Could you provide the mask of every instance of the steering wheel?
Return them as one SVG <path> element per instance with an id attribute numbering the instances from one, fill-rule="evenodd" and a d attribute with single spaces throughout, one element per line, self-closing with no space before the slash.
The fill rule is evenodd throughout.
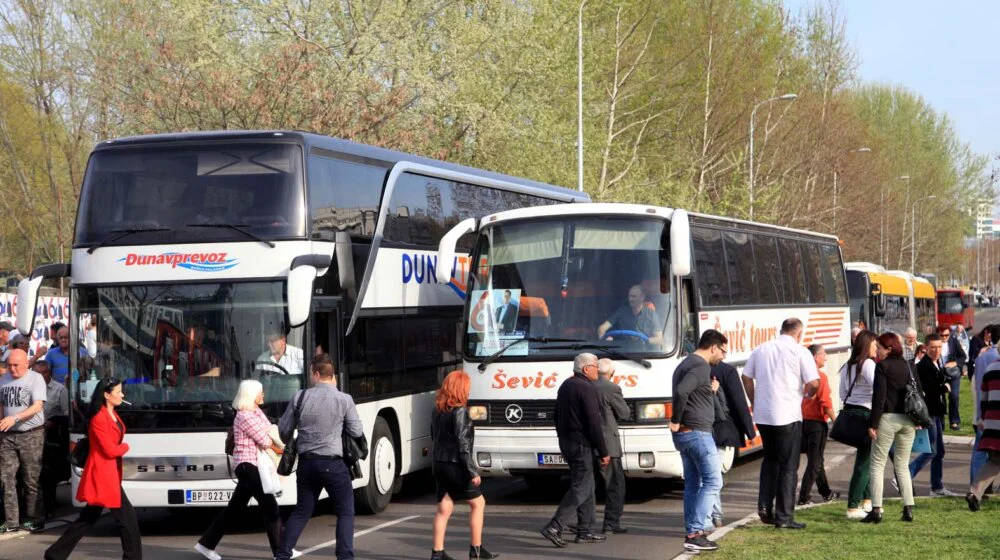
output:
<path id="1" fill-rule="evenodd" d="M 607 340 L 611 337 L 616 336 L 627 336 L 640 339 L 642 342 L 649 343 L 649 337 L 643 333 L 638 331 L 628 330 L 613 330 L 605 333 L 601 340 Z"/>
<path id="2" fill-rule="evenodd" d="M 254 366 L 253 372 L 261 372 L 262 375 L 277 375 L 279 374 L 290 375 L 290 372 L 285 368 L 279 364 L 274 362 L 262 362 L 264 363 L 259 363 Z M 276 368 L 280 370 L 280 372 L 276 371 L 270 368 Z"/>

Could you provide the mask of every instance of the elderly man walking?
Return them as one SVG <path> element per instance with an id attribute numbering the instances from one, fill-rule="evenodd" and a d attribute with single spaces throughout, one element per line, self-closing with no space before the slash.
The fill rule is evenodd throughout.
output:
<path id="1" fill-rule="evenodd" d="M 28 356 L 22 349 L 11 350 L 8 362 L 10 371 L 0 378 L 0 450 L 0 478 L 3 488 L 5 521 L 0 527 L 0 532 L 10 532 L 22 529 L 36 531 L 45 527 L 41 520 L 42 507 L 39 483 L 44 445 L 44 414 L 43 409 L 47 396 L 46 384 L 41 375 L 28 369 Z M 26 508 L 25 522 L 21 525 L 17 491 L 17 473 L 21 470 Z"/>
<path id="2" fill-rule="evenodd" d="M 570 486 L 552 519 L 540 533 L 557 547 L 564 547 L 568 544 L 561 536 L 562 531 L 575 520 L 577 524 L 576 543 L 592 543 L 604 541 L 605 535 L 591 533 L 590 525 L 595 516 L 595 496 L 594 457 L 596 452 L 601 468 L 606 468 L 611 463 L 603 431 L 600 395 L 592 382 L 598 380 L 598 359 L 594 354 L 582 353 L 574 360 L 574 375 L 562 383 L 558 389 L 555 414 L 555 422 L 560 450 L 570 470 Z"/>
<path id="3" fill-rule="evenodd" d="M 620 440 L 618 422 L 627 420 L 630 415 L 630 409 L 625 401 L 621 387 L 612 381 L 616 366 L 612 360 L 605 358 L 598 361 L 598 378 L 594 384 L 601 398 L 603 426 L 604 435 L 610 460 L 607 466 L 598 470 L 603 480 L 606 496 L 602 533 L 626 534 L 628 529 L 620 524 L 624 504 L 625 490 L 625 479 L 622 461 L 622 448 Z"/>
<path id="4" fill-rule="evenodd" d="M 758 501 L 758 513 L 762 521 L 786 529 L 804 529 L 805 524 L 794 521 L 795 496 L 801 447 L 802 416 L 801 405 L 803 397 L 812 397 L 818 388 L 820 380 L 814 359 L 809 351 L 801 345 L 803 324 L 798 318 L 788 318 L 782 324 L 779 337 L 760 346 L 752 352 L 743 370 L 743 382 L 764 445 L 764 456 L 761 466 Z"/>
<path id="5" fill-rule="evenodd" d="M 917 340 L 917 333 L 915 329 L 911 327 L 909 327 L 904 330 L 902 349 L 903 347 L 903 356 L 906 361 L 912 365 L 915 363 L 916 349 L 918 345 Z"/>

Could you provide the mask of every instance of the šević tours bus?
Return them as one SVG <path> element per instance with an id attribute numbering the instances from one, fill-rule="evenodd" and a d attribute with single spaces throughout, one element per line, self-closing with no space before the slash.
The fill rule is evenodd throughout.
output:
<path id="1" fill-rule="evenodd" d="M 723 331 L 729 339 L 729 362 L 741 367 L 754 348 L 776 337 L 782 320 L 798 316 L 805 324 L 804 344 L 821 343 L 831 355 L 827 370 L 836 391 L 836 372 L 847 357 L 849 342 L 847 293 L 840 249 L 836 237 L 650 206 L 594 203 L 515 210 L 464 222 L 443 237 L 438 259 L 448 260 L 454 252 L 454 241 L 474 231 L 479 233 L 470 274 L 463 348 L 465 367 L 473 379 L 469 411 L 476 425 L 475 456 L 485 476 L 523 475 L 533 485 L 564 468 L 552 419 L 558 386 L 572 374 L 573 357 L 585 351 L 616 361 L 614 381 L 622 387 L 632 418 L 620 423 L 624 466 L 629 477 L 674 477 L 682 475 L 681 458 L 672 445 L 668 424 L 671 413 L 672 373 L 707 328 Z M 724 460 L 727 469 L 736 451 L 729 449 Z"/>
<path id="2" fill-rule="evenodd" d="M 360 509 L 379 511 L 385 507 L 404 474 L 428 467 L 433 393 L 443 375 L 461 364 L 458 352 L 464 283 L 469 258 L 462 254 L 439 262 L 435 253 L 442 234 L 464 219 L 484 212 L 588 200 L 574 191 L 311 134 L 292 132 L 219 132 L 131 137 L 99 144 L 90 157 L 80 200 L 71 265 L 46 265 L 21 284 L 18 314 L 19 330 L 29 332 L 39 284 L 44 277 L 65 276 L 71 278 L 72 356 L 77 357 L 84 328 L 94 327 L 99 347 L 94 358 L 74 358 L 69 388 L 73 399 L 72 439 L 81 438 L 88 397 L 100 377 L 111 374 L 124 379 L 127 405 L 118 410 L 128 428 L 129 453 L 124 459 L 124 489 L 136 507 L 224 504 L 234 488 L 231 462 L 224 453 L 225 431 L 235 416 L 229 404 L 241 379 L 258 378 L 265 387 L 265 412 L 276 421 L 295 392 L 307 385 L 310 362 L 316 352 L 330 352 L 339 368 L 338 385 L 355 398 L 371 448 L 363 477 L 355 481 Z M 279 504 L 295 503 L 294 480 L 285 481 Z M 446 271 L 446 283 L 436 283 L 437 271 Z"/>

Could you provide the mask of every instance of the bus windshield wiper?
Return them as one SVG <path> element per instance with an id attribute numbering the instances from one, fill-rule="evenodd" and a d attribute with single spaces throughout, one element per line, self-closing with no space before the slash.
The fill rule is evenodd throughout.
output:
<path id="1" fill-rule="evenodd" d="M 522 342 L 528 343 L 531 342 L 541 343 L 558 342 L 585 342 L 582 340 L 576 339 L 537 337 L 528 337 L 511 341 L 496 352 L 486 358 L 479 364 L 478 369 L 480 372 L 484 372 L 489 364 L 495 361 L 510 348 L 515 345 Z"/>
<path id="2" fill-rule="evenodd" d="M 577 344 L 555 347 L 550 347 L 547 349 L 567 349 L 579 351 L 582 350 L 595 350 L 605 352 L 610 356 L 615 358 L 634 362 L 649 370 L 653 366 L 649 360 L 632 356 L 615 349 L 611 344 L 587 343 L 585 344 Z"/>
<path id="3" fill-rule="evenodd" d="M 185 227 L 204 228 L 212 228 L 229 229 L 240 233 L 247 237 L 264 244 L 272 248 L 276 247 L 276 244 L 242 228 L 249 227 L 248 225 L 239 225 L 223 223 L 205 223 L 203 224 L 186 224 Z"/>
<path id="4" fill-rule="evenodd" d="M 87 250 L 88 254 L 92 254 L 98 249 L 108 245 L 135 233 L 158 232 L 163 232 L 170 231 L 172 228 L 156 227 L 150 228 L 129 228 L 113 229 L 109 230 L 109 233 L 118 234 L 101 241 Z"/>

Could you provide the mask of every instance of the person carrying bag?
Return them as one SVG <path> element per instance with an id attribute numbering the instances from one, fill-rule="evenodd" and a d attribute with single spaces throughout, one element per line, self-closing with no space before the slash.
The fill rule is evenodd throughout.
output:
<path id="1" fill-rule="evenodd" d="M 829 437 L 834 440 L 854 448 L 867 447 L 871 445 L 871 439 L 868 434 L 870 411 L 851 408 L 845 408 L 837 417 L 832 426 Z M 844 403 L 849 399 L 860 374 L 853 376 Z M 858 365 L 855 369 L 861 369 Z"/>

